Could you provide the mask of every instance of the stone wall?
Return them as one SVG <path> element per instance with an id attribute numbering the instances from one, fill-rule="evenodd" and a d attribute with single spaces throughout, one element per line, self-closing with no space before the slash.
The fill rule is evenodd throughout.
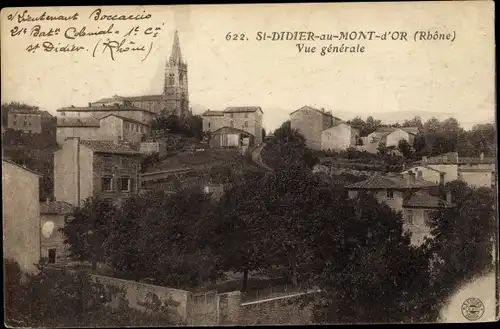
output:
<path id="1" fill-rule="evenodd" d="M 109 305 L 113 308 L 118 308 L 123 305 L 142 311 L 157 312 L 169 314 L 174 322 L 181 324 L 186 323 L 188 314 L 188 306 L 191 293 L 188 291 L 159 286 L 132 281 L 119 279 L 105 276 L 92 275 L 93 280 L 103 284 L 109 292 L 111 301 Z"/>

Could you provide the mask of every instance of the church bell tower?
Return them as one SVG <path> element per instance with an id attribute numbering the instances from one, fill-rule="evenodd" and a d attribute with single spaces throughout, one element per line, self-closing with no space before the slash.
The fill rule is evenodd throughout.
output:
<path id="1" fill-rule="evenodd" d="M 178 116 L 191 114 L 189 108 L 188 77 L 187 64 L 183 61 L 179 41 L 178 33 L 176 30 L 175 32 L 171 54 L 166 64 L 164 85 L 163 94 L 164 104 L 165 110 Z"/>

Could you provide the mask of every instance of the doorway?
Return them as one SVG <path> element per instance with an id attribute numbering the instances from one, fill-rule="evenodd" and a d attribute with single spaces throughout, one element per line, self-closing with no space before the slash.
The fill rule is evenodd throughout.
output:
<path id="1" fill-rule="evenodd" d="M 56 250 L 55 248 L 52 248 L 48 249 L 48 263 L 52 263 L 50 264 L 56 263 Z"/>

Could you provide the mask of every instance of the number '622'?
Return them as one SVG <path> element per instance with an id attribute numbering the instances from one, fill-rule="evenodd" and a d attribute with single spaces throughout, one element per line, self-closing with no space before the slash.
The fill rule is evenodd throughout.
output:
<path id="1" fill-rule="evenodd" d="M 226 34 L 226 40 L 229 41 L 243 41 L 248 40 L 248 39 L 245 34 L 241 33 L 234 33 L 230 32 Z"/>

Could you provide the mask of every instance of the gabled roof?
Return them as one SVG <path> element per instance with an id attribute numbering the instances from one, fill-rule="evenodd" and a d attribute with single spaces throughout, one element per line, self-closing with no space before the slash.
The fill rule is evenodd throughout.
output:
<path id="1" fill-rule="evenodd" d="M 44 176 L 42 174 L 35 171 L 27 168 L 16 163 L 16 162 L 6 159 L 2 159 L 2 161 L 11 165 L 18 167 L 18 168 L 26 171 L 37 176 L 42 177 Z"/>
<path id="2" fill-rule="evenodd" d="M 419 129 L 418 127 L 380 127 L 374 132 L 375 134 L 381 136 L 385 136 L 399 129 L 400 130 L 402 130 L 406 132 L 414 135 L 418 133 Z"/>
<path id="3" fill-rule="evenodd" d="M 108 114 L 99 118 L 99 121 L 111 116 L 113 116 L 117 118 L 121 119 L 124 121 L 130 122 L 146 126 L 150 126 L 148 124 L 137 120 L 122 116 L 114 114 Z"/>
<path id="4" fill-rule="evenodd" d="M 236 132 L 241 133 L 243 133 L 245 135 L 252 135 L 252 136 L 254 135 L 248 132 L 237 128 L 226 126 L 224 126 L 212 132 L 212 135 L 215 134 L 220 131 L 224 129 L 225 129 Z"/>
<path id="5" fill-rule="evenodd" d="M 240 107 L 229 107 L 224 110 L 224 112 L 229 113 L 237 113 L 254 112 L 259 111 L 263 114 L 261 107 L 255 106 L 242 106 Z"/>
<path id="6" fill-rule="evenodd" d="M 341 120 L 339 118 L 335 117 L 329 112 L 325 112 L 321 110 L 306 105 L 290 113 L 290 115 L 292 115 L 297 112 L 300 111 L 314 111 L 324 115 L 327 116 L 331 117 L 337 120 Z"/>
<path id="7" fill-rule="evenodd" d="M 417 165 L 413 166 L 404 170 L 403 172 L 409 171 L 415 168 L 420 167 L 433 171 L 437 172 L 441 174 L 445 174 L 445 172 L 443 171 L 438 170 L 434 168 L 424 165 Z"/>
<path id="8" fill-rule="evenodd" d="M 40 202 L 40 214 L 68 214 L 72 212 L 73 211 L 73 207 L 70 203 L 63 201 L 48 201 L 46 202 Z"/>
<path id="9" fill-rule="evenodd" d="M 330 127 L 323 130 L 324 131 L 326 131 L 336 127 L 340 125 L 340 124 L 344 124 L 350 127 L 352 127 L 350 128 L 358 132 L 359 132 L 359 130 L 353 127 L 348 123 L 344 121 L 340 120 L 341 121 L 336 122 Z"/>
<path id="10" fill-rule="evenodd" d="M 91 140 L 81 140 L 80 143 L 90 149 L 94 152 L 99 153 L 117 154 L 132 155 L 141 155 L 142 153 L 133 149 L 129 146 L 121 143 L 117 143 L 113 141 Z"/>
<path id="11" fill-rule="evenodd" d="M 57 120 L 57 127 L 100 127 L 100 125 L 99 120 L 93 117 L 58 117 Z"/>
<path id="12" fill-rule="evenodd" d="M 224 116 L 224 111 L 214 111 L 209 110 L 205 111 L 202 115 L 203 116 Z"/>
<path id="13" fill-rule="evenodd" d="M 445 208 L 454 206 L 454 204 L 447 201 L 431 195 L 424 191 L 417 191 L 403 201 L 403 207 L 414 208 Z"/>
<path id="14" fill-rule="evenodd" d="M 415 135 L 419 133 L 419 127 L 401 127 L 403 128 L 399 128 L 401 129 L 407 132 L 407 133 L 411 133 L 411 134 Z"/>
<path id="15" fill-rule="evenodd" d="M 420 188 L 436 186 L 438 185 L 435 183 L 426 181 L 421 179 L 417 179 L 412 183 L 411 183 L 400 175 L 394 176 L 387 175 L 383 176 L 378 173 L 363 181 L 352 184 L 346 187 L 348 189 L 407 189 Z"/>

